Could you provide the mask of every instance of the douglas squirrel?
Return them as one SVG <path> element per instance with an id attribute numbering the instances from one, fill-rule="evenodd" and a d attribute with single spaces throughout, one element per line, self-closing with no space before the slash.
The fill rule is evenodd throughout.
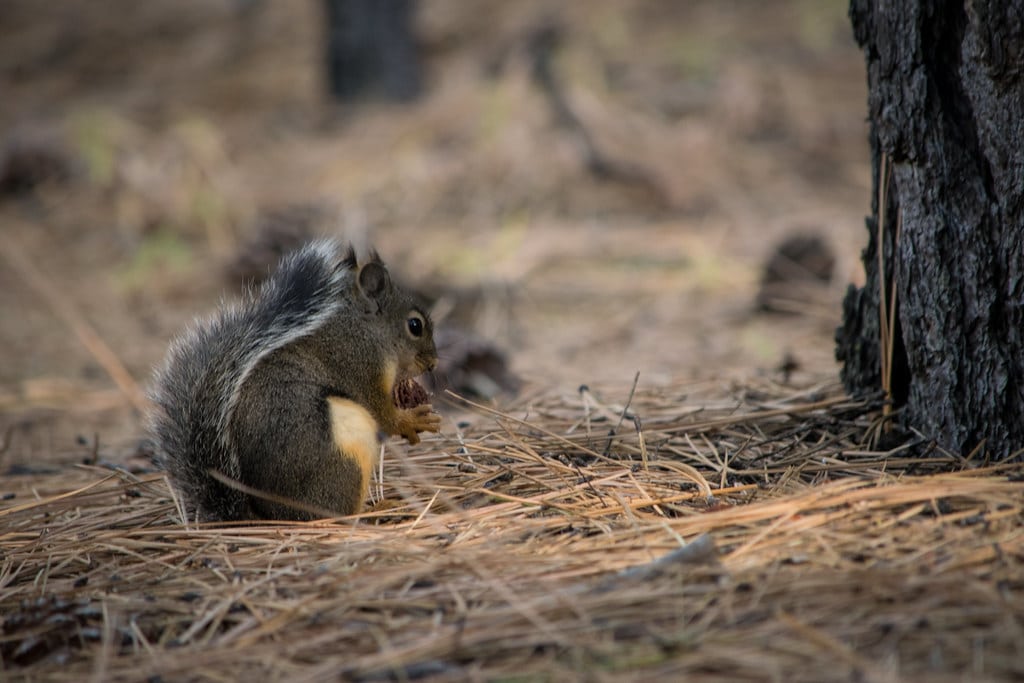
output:
<path id="1" fill-rule="evenodd" d="M 270 279 L 238 305 L 226 308 L 189 330 L 173 344 L 151 390 L 155 408 L 150 419 L 158 463 L 165 468 L 190 520 L 221 521 L 261 518 L 301 520 L 360 512 L 380 450 L 380 434 L 399 435 L 416 444 L 419 432 L 438 432 L 440 420 L 412 378 L 437 366 L 431 319 L 410 295 L 396 285 L 376 253 L 360 267 L 351 248 L 345 252 L 337 241 L 322 239 L 286 256 Z"/>

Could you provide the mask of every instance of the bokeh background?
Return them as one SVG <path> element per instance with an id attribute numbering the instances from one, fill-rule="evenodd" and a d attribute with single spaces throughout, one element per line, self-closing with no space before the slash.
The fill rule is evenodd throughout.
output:
<path id="1" fill-rule="evenodd" d="M 853 41 L 843 0 L 593 0 L 576 3 L 432 0 L 420 3 L 415 25 L 424 78 L 422 95 L 412 102 L 340 101 L 328 94 L 325 70 L 325 15 L 314 0 L 69 0 L 57 3 L 5 0 L 0 11 L 0 282 L 0 426 L 5 430 L 5 468 L 78 457 L 92 449 L 115 460 L 134 453 L 144 425 L 72 323 L 84 320 L 141 387 L 181 327 L 241 291 L 243 280 L 266 271 L 281 243 L 306 234 L 336 234 L 377 248 L 399 276 L 437 301 L 439 321 L 505 358 L 523 397 L 533 390 L 574 392 L 579 385 L 625 388 L 696 377 L 735 382 L 754 375 L 800 384 L 836 375 L 832 338 L 846 284 L 861 280 L 859 258 L 870 195 L 863 60 Z M 783 240 L 800 237 L 829 277 L 804 283 L 767 306 L 762 289 L 767 264 Z M 567 122 L 536 74 L 538 34 L 558 37 L 545 62 L 575 120 Z M 594 150 L 613 172 L 594 173 Z"/>

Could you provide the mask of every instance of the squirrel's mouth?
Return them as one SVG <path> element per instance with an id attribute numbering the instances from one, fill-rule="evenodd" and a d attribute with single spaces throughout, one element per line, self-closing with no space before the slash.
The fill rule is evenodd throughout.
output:
<path id="1" fill-rule="evenodd" d="M 418 376 L 424 373 L 433 371 L 437 367 L 438 361 L 437 356 L 418 355 L 415 359 L 415 364 L 418 370 L 415 374 L 409 376 Z"/>
<path id="2" fill-rule="evenodd" d="M 403 382 L 415 379 L 427 372 L 433 371 L 437 365 L 436 361 L 416 357 L 406 368 L 399 367 L 396 377 L 396 385 Z"/>

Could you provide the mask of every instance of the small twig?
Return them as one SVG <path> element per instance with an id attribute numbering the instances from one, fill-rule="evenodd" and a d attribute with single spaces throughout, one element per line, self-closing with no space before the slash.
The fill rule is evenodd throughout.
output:
<path id="1" fill-rule="evenodd" d="M 384 464 L 386 449 L 386 444 L 382 439 L 378 457 L 378 465 L 376 473 L 376 486 L 374 492 L 374 502 L 381 501 L 384 499 Z"/>
<path id="2" fill-rule="evenodd" d="M 100 439 L 99 432 L 95 432 L 90 451 L 86 464 L 93 465 L 97 464 L 99 460 L 99 454 Z"/>
<path id="3" fill-rule="evenodd" d="M 584 475 L 578 464 L 573 461 L 573 465 L 578 475 L 582 481 L 588 488 L 601 502 L 602 506 L 607 507 L 608 504 L 603 495 L 592 485 L 592 477 Z"/>
<path id="4" fill-rule="evenodd" d="M 879 317 L 880 331 L 879 345 L 881 384 L 889 398 L 888 367 L 886 351 L 888 347 L 888 320 L 887 311 L 884 245 L 886 208 L 887 204 L 888 168 L 887 154 L 882 152 L 879 171 L 880 175 L 879 181 L 877 207 L 877 237 L 876 235 L 879 284 Z"/>
<path id="5" fill-rule="evenodd" d="M 893 261 L 891 266 L 893 274 L 890 283 L 890 300 L 888 308 L 888 317 L 887 332 L 888 336 L 887 345 L 887 359 L 886 364 L 888 372 L 886 390 L 887 400 L 885 405 L 891 407 L 894 356 L 895 350 L 895 317 L 897 305 L 898 288 L 896 278 L 900 237 L 902 224 L 902 207 L 897 205 L 897 214 L 896 227 L 893 242 Z"/>
<path id="6" fill-rule="evenodd" d="M 407 532 L 408 533 L 412 533 L 427 514 L 437 499 L 441 492 L 438 488 L 434 493 L 430 500 L 426 504 L 411 524 Z"/>
<path id="7" fill-rule="evenodd" d="M 879 319 L 880 367 L 881 383 L 886 399 L 882 408 L 883 421 L 882 430 L 888 433 L 891 429 L 892 395 L 892 379 L 895 343 L 895 313 L 897 301 L 896 272 L 898 261 L 897 257 L 902 218 L 901 207 L 897 206 L 897 218 L 893 241 L 892 278 L 889 282 L 888 302 L 886 288 L 887 280 L 885 255 L 886 217 L 888 210 L 888 198 L 891 173 L 891 166 L 887 154 L 883 152 L 881 158 L 878 205 L 877 232 L 878 271 L 879 283 Z"/>
<path id="8" fill-rule="evenodd" d="M 645 471 L 649 471 L 649 466 L 648 453 L 640 419 L 639 416 L 634 416 L 634 425 L 637 432 L 643 467 Z"/>
<path id="9" fill-rule="evenodd" d="M 606 457 L 610 455 L 611 448 L 614 438 L 617 434 L 628 412 L 636 391 L 640 374 L 638 370 L 634 376 L 634 380 L 625 404 L 620 414 L 619 419 L 615 426 L 609 431 L 607 443 L 603 452 Z"/>
<path id="10" fill-rule="evenodd" d="M 589 387 L 585 383 L 579 386 L 579 392 L 583 403 L 585 423 L 586 427 L 586 433 L 589 441 L 592 431 Z"/>

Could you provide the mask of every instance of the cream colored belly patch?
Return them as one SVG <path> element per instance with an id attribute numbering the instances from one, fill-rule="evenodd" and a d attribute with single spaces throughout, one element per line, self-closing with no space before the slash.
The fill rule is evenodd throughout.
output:
<path id="1" fill-rule="evenodd" d="M 379 427 L 370 413 L 362 406 L 350 400 L 337 397 L 327 397 L 330 409 L 332 438 L 342 457 L 350 457 L 356 459 L 362 473 L 361 492 L 364 501 L 378 459 L 380 446 L 378 438 Z"/>

